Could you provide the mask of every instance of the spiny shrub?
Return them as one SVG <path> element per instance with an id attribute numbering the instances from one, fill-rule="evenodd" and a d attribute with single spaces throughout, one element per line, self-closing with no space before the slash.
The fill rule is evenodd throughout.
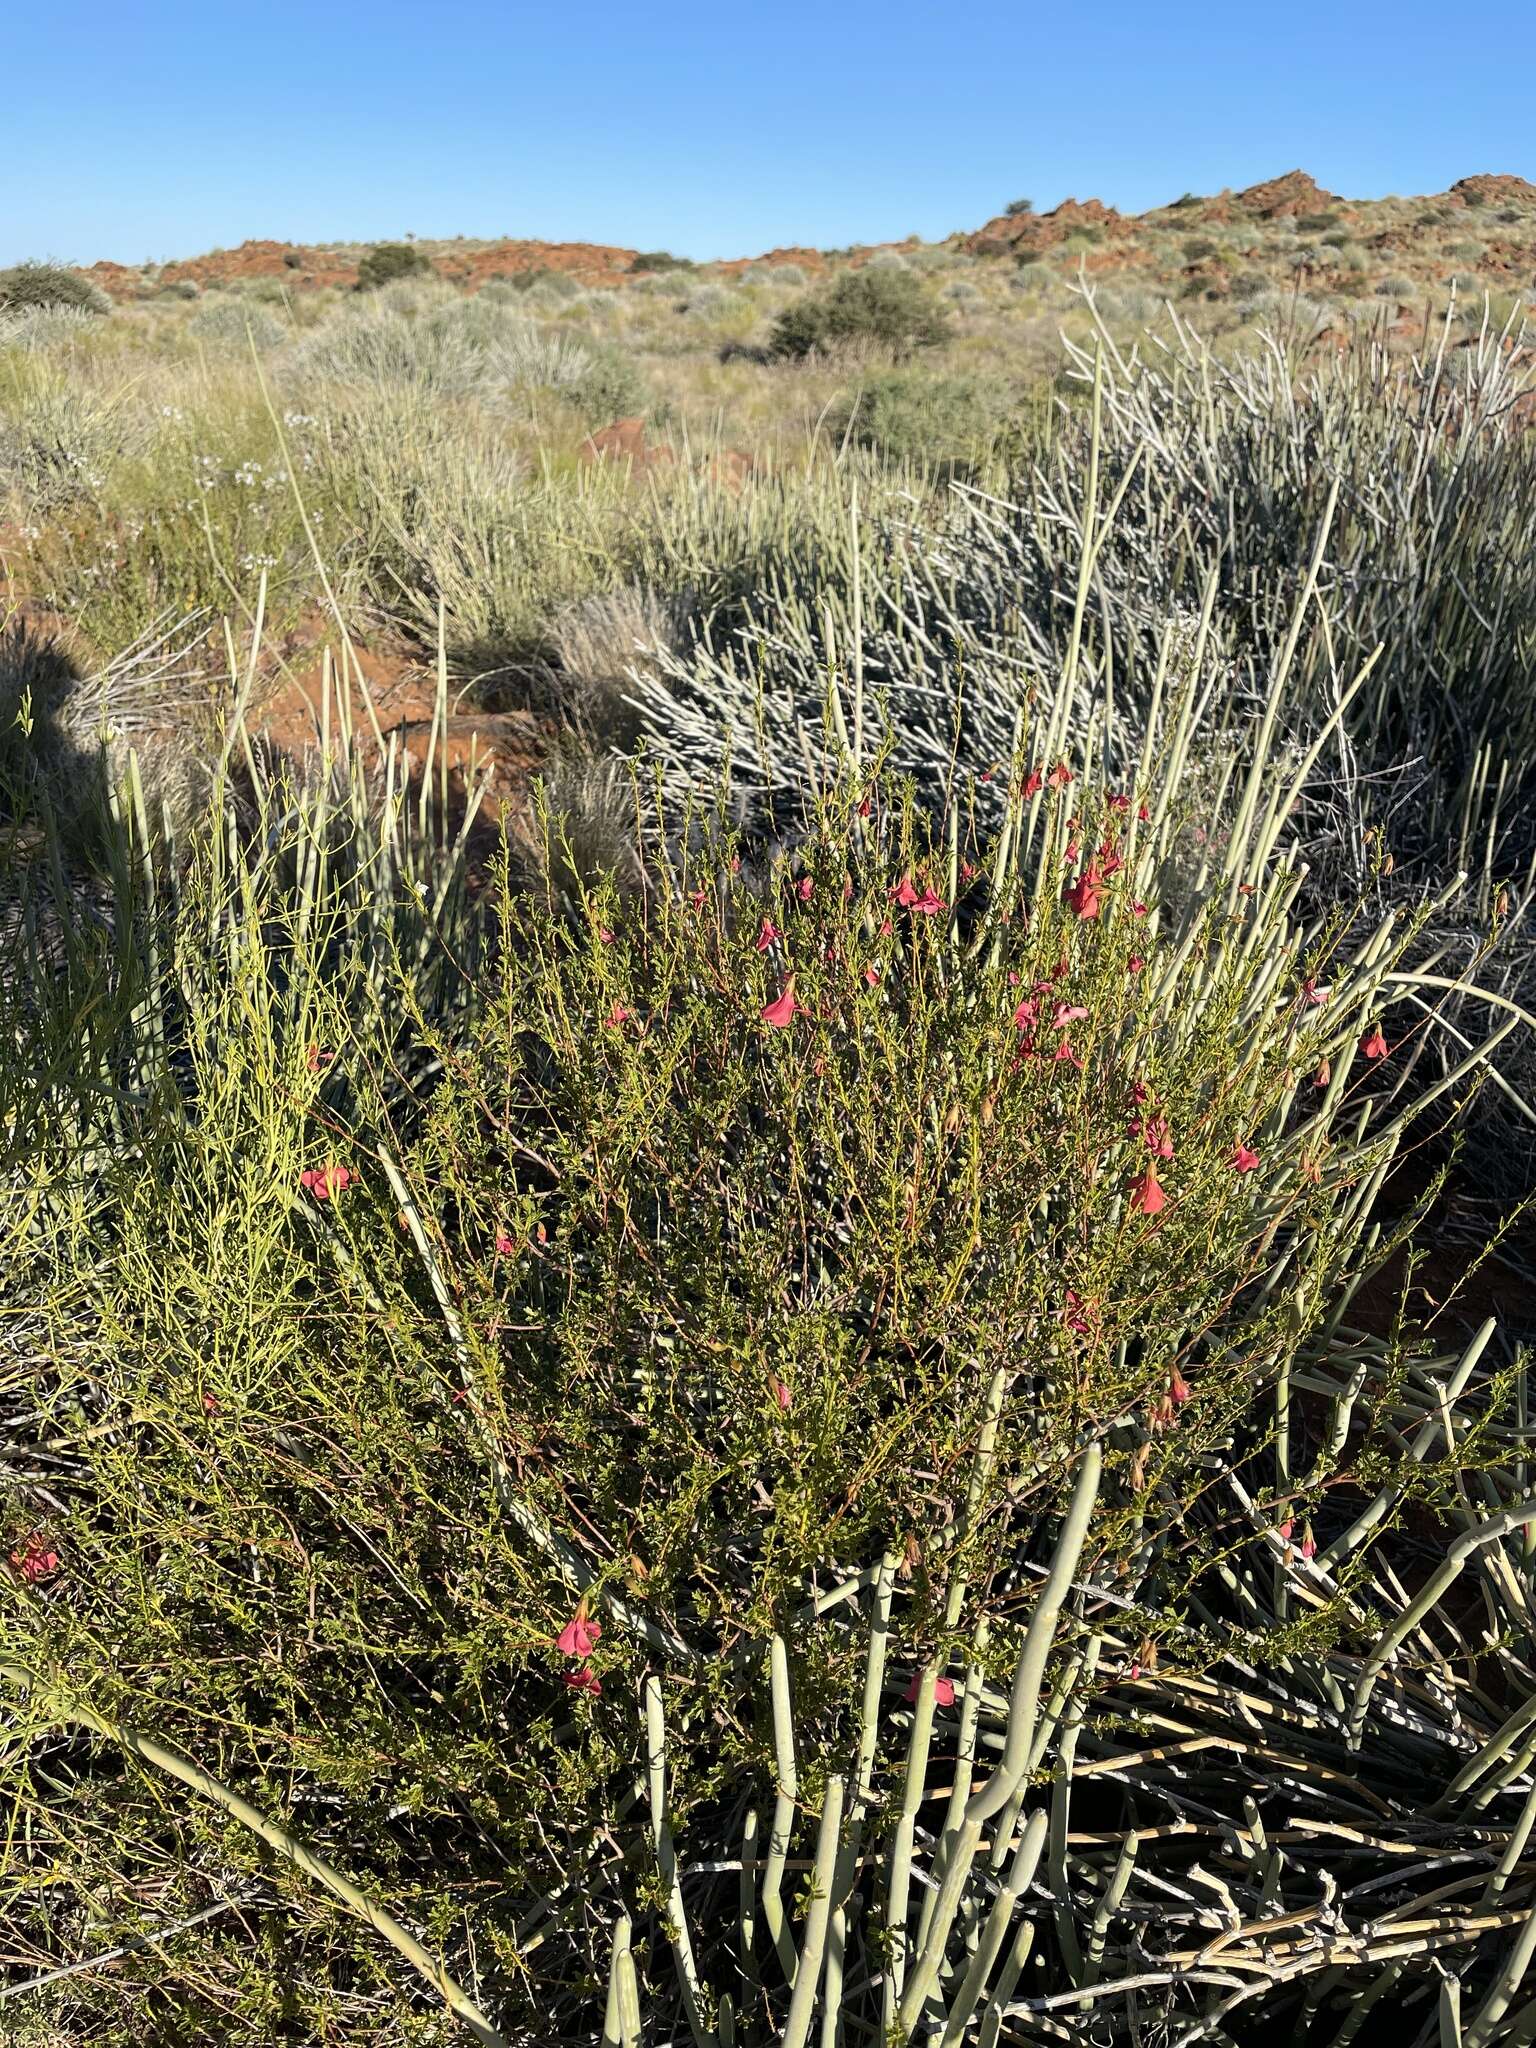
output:
<path id="1" fill-rule="evenodd" d="M 409 243 L 382 243 L 367 250 L 358 264 L 357 290 L 372 291 L 395 280 L 431 273 L 433 267 L 423 252 Z"/>
<path id="2" fill-rule="evenodd" d="M 939 465 L 954 474 L 975 461 L 995 437 L 1008 409 L 1008 394 L 973 377 L 935 375 L 925 372 L 895 370 L 868 378 L 857 390 L 844 395 L 830 408 L 825 421 L 827 434 L 839 443 L 851 440 L 891 460 L 924 466 Z"/>
<path id="3" fill-rule="evenodd" d="M 0 271 L 0 313 L 19 313 L 43 309 L 69 309 L 92 314 L 105 314 L 111 311 L 111 300 L 79 272 L 60 265 L 35 261 L 26 261 Z"/>
<path id="4" fill-rule="evenodd" d="M 691 259 L 677 256 L 667 251 L 660 250 L 640 253 L 634 256 L 629 266 L 632 274 L 641 275 L 689 269 L 695 268 Z"/>
<path id="5" fill-rule="evenodd" d="M 222 348 L 273 349 L 287 338 L 288 331 L 281 321 L 260 308 L 237 302 L 214 303 L 201 307 L 186 323 L 186 333 L 204 344 Z"/>

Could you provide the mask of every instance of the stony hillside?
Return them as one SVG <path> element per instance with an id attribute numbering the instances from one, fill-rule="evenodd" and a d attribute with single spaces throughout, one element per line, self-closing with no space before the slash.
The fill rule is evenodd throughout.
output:
<path id="1" fill-rule="evenodd" d="M 1304 171 L 1294 170 L 1242 190 L 1183 197 L 1139 215 L 1122 213 L 1096 198 L 1068 200 L 1042 214 L 1019 202 L 973 231 L 953 233 L 941 247 L 985 260 L 1083 269 L 1106 282 L 1122 281 L 1180 298 L 1240 298 L 1265 285 L 1297 285 L 1316 297 L 1352 297 L 1447 288 L 1526 292 L 1536 289 L 1536 185 L 1508 173 L 1463 177 L 1441 195 L 1352 200 L 1330 192 Z M 856 264 L 883 248 L 916 249 L 918 242 L 860 245 L 836 253 L 791 247 L 702 265 L 613 245 L 528 239 L 458 239 L 417 243 L 444 279 L 472 290 L 490 281 L 564 277 L 582 287 L 614 287 L 675 266 L 733 279 L 749 268 L 791 264 L 810 274 L 825 269 L 829 256 Z M 272 279 L 298 292 L 353 287 L 365 244 L 301 245 L 271 240 L 251 241 L 159 267 L 96 263 L 87 274 L 116 300 Z"/>

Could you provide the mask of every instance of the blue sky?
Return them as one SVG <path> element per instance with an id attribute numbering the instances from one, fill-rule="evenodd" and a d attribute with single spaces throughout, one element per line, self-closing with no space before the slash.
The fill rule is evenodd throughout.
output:
<path id="1" fill-rule="evenodd" d="M 558 6 L 266 0 L 260 6 L 15 3 L 5 33 L 8 190 L 0 218 L 0 258 L 159 260 L 263 235 L 300 241 L 462 233 L 608 241 L 708 258 L 799 242 L 825 247 L 974 228 L 1017 195 L 1045 209 L 1071 193 L 1134 210 L 1303 167 L 1344 196 L 1428 193 L 1474 171 L 1512 171 L 1536 181 L 1536 8 L 1507 5 L 1477 15 L 1475 33 L 1422 0 L 1287 6 L 1103 0 L 1093 11 L 1026 4 L 929 7 L 864 1 Z"/>

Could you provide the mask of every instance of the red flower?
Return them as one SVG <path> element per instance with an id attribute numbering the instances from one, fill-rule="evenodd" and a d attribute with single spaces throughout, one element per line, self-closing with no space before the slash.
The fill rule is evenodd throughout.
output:
<path id="1" fill-rule="evenodd" d="M 1149 1118 L 1131 1126 L 1131 1136 L 1139 1135 L 1154 1156 L 1164 1159 L 1174 1158 L 1174 1148 L 1169 1124 L 1165 1118 Z"/>
<path id="2" fill-rule="evenodd" d="M 1133 1105 L 1137 1107 L 1143 1106 L 1149 1098 L 1149 1091 L 1145 1083 L 1136 1079 L 1132 1084 L 1131 1092 Z"/>
<path id="3" fill-rule="evenodd" d="M 1137 955 L 1131 955 L 1127 962 L 1127 972 L 1133 975 L 1138 974 L 1144 969 L 1145 962 L 1143 956 Z"/>
<path id="4" fill-rule="evenodd" d="M 1389 1051 L 1389 1047 L 1378 1022 L 1369 1036 L 1362 1040 L 1360 1049 L 1367 1060 L 1375 1061 L 1386 1057 Z"/>
<path id="5" fill-rule="evenodd" d="M 1314 977 L 1308 977 L 1301 982 L 1301 993 L 1307 1005 L 1318 1007 L 1326 1005 L 1331 998 L 1331 990 L 1326 987 L 1319 987 Z"/>
<path id="6" fill-rule="evenodd" d="M 1065 1002 L 1058 1002 L 1051 1021 L 1051 1028 L 1062 1031 L 1073 1022 L 1088 1019 L 1089 1012 L 1085 1007 L 1070 1005 Z"/>
<path id="7" fill-rule="evenodd" d="M 1148 915 L 1148 905 L 1143 901 L 1133 901 L 1132 908 L 1133 915 L 1138 918 Z"/>
<path id="8" fill-rule="evenodd" d="M 564 1656 L 586 1659 L 602 1636 L 603 1630 L 600 1622 L 589 1619 L 580 1607 L 556 1639 L 556 1647 Z"/>
<path id="9" fill-rule="evenodd" d="M 1063 857 L 1065 862 L 1069 865 L 1075 864 L 1080 857 L 1081 849 L 1080 843 L 1076 837 L 1071 837 L 1067 843 Z"/>
<path id="10" fill-rule="evenodd" d="M 1094 1335 L 1095 1324 L 1091 1304 L 1087 1303 L 1073 1289 L 1068 1289 L 1062 1318 L 1065 1327 L 1077 1334 L 1088 1336 Z"/>
<path id="11" fill-rule="evenodd" d="M 779 998 L 763 1007 L 760 1014 L 765 1022 L 776 1029 L 785 1029 L 789 1027 L 795 1014 L 804 1007 L 798 1004 L 794 995 L 795 977 L 790 975 Z"/>
<path id="12" fill-rule="evenodd" d="M 904 907 L 909 907 L 919 901 L 919 894 L 910 875 L 904 875 L 900 883 L 888 892 L 891 899 Z"/>
<path id="13" fill-rule="evenodd" d="M 1132 1183 L 1130 1194 L 1130 1206 L 1133 1212 L 1154 1216 L 1161 1212 L 1166 1205 L 1166 1194 L 1158 1180 L 1155 1167 L 1150 1165 L 1141 1177 Z"/>
<path id="14" fill-rule="evenodd" d="M 312 1044 L 307 1047 L 305 1064 L 310 1072 L 321 1072 L 330 1065 L 335 1055 L 331 1051 L 316 1044 Z"/>
<path id="15" fill-rule="evenodd" d="M 867 795 L 860 800 L 857 810 L 859 816 L 865 818 L 871 815 L 872 809 L 872 799 Z"/>
<path id="16" fill-rule="evenodd" d="M 1315 1539 L 1308 1523 L 1304 1525 L 1302 1538 L 1299 1548 L 1303 1558 L 1309 1560 L 1315 1556 L 1317 1547 Z"/>
<path id="17" fill-rule="evenodd" d="M 1278 1525 L 1276 1532 L 1283 1542 L 1290 1543 L 1294 1530 L 1294 1523 L 1292 1518 L 1288 1516 L 1285 1520 Z"/>
<path id="18" fill-rule="evenodd" d="M 943 911 L 947 906 L 930 886 L 925 888 L 923 895 L 916 900 L 911 907 L 917 912 L 931 916 Z"/>
<path id="19" fill-rule="evenodd" d="M 889 936 L 893 931 L 893 924 L 888 917 L 883 920 L 879 930 L 879 936 Z"/>
<path id="20" fill-rule="evenodd" d="M 495 1234 L 494 1245 L 496 1254 L 503 1257 L 510 1256 L 516 1251 L 515 1242 L 505 1229 L 499 1227 Z"/>
<path id="21" fill-rule="evenodd" d="M 974 865 L 968 861 L 962 860 L 959 871 L 962 880 L 967 881 L 973 879 L 977 871 Z"/>
<path id="22" fill-rule="evenodd" d="M 632 1013 L 616 999 L 610 1011 L 603 1021 L 604 1025 L 609 1028 L 618 1028 L 631 1017 Z"/>
<path id="23" fill-rule="evenodd" d="M 1062 1037 L 1053 1056 L 1054 1061 L 1058 1063 L 1069 1063 L 1080 1070 L 1083 1064 L 1081 1059 L 1076 1055 L 1067 1038 Z"/>
<path id="24" fill-rule="evenodd" d="M 1258 1153 L 1241 1142 L 1234 1149 L 1229 1162 L 1234 1170 L 1240 1174 L 1251 1172 L 1259 1166 L 1260 1160 Z"/>
<path id="25" fill-rule="evenodd" d="M 1043 786 L 1043 780 L 1040 771 L 1032 768 L 1027 775 L 1021 787 L 1021 795 L 1025 798 L 1030 798 L 1037 794 Z"/>
<path id="26" fill-rule="evenodd" d="M 695 912 L 702 912 L 707 898 L 707 892 L 705 888 L 701 887 L 689 894 L 689 901 Z"/>
<path id="27" fill-rule="evenodd" d="M 872 986 L 880 982 L 881 977 L 879 967 L 870 964 L 864 971 L 864 976 L 866 983 Z"/>
<path id="28" fill-rule="evenodd" d="M 1176 1407 L 1189 1400 L 1192 1390 L 1176 1365 L 1170 1369 L 1169 1397 Z"/>
<path id="29" fill-rule="evenodd" d="M 601 1696 L 602 1686 L 590 1664 L 584 1661 L 573 1670 L 567 1671 L 564 1675 L 564 1683 L 571 1689 L 588 1691 L 595 1697 Z"/>
<path id="30" fill-rule="evenodd" d="M 9 1563 L 24 1583 L 31 1585 L 41 1584 L 55 1576 L 60 1569 L 61 1561 L 58 1552 L 46 1546 L 40 1538 L 34 1536 L 10 1553 Z"/>
<path id="31" fill-rule="evenodd" d="M 797 883 L 796 894 L 801 902 L 809 902 L 814 890 L 814 879 L 810 876 L 805 876 Z"/>
<path id="32" fill-rule="evenodd" d="M 221 1406 L 216 1396 L 206 1390 L 201 1396 L 201 1404 L 205 1414 L 212 1415 L 220 1412 Z"/>
<path id="33" fill-rule="evenodd" d="M 1117 813 L 1127 813 L 1130 808 L 1130 799 L 1127 795 L 1120 793 L 1112 793 L 1107 798 L 1107 805 L 1110 810 Z"/>
<path id="34" fill-rule="evenodd" d="M 789 1412 L 792 1406 L 792 1392 L 789 1386 L 775 1375 L 770 1374 L 770 1387 L 778 1407 L 785 1412 Z"/>
<path id="35" fill-rule="evenodd" d="M 947 1708 L 953 1705 L 956 1696 L 953 1681 L 946 1677 L 940 1676 L 935 1679 L 933 1691 L 934 1706 Z M 916 1704 L 920 1694 L 922 1675 L 921 1671 L 914 1674 L 904 1697 L 907 1704 Z"/>
<path id="36" fill-rule="evenodd" d="M 614 932 L 609 928 L 605 926 L 599 928 L 597 936 L 603 945 L 610 945 L 614 943 Z"/>
<path id="37" fill-rule="evenodd" d="M 761 953 L 767 950 L 782 935 L 769 917 L 765 915 L 762 919 L 756 942 L 756 950 Z"/>
<path id="38" fill-rule="evenodd" d="M 1074 779 L 1072 774 L 1066 767 L 1064 763 L 1058 762 L 1050 771 L 1046 778 L 1047 786 L 1054 790 L 1059 790 L 1070 785 Z"/>
<path id="39" fill-rule="evenodd" d="M 301 1185 L 312 1194 L 317 1201 L 324 1201 L 345 1191 L 355 1177 L 347 1168 L 331 1164 L 319 1169 L 306 1169 L 301 1175 Z"/>
<path id="40" fill-rule="evenodd" d="M 1151 813 L 1145 803 L 1138 804 L 1137 814 L 1138 820 L 1142 822 L 1150 822 Z"/>
<path id="41" fill-rule="evenodd" d="M 1064 901 L 1077 917 L 1082 920 L 1097 919 L 1100 914 L 1100 900 L 1103 878 L 1095 862 L 1090 862 L 1077 881 L 1064 892 Z"/>

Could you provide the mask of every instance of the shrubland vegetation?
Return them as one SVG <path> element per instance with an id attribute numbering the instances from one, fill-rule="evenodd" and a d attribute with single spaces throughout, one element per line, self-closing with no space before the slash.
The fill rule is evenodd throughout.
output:
<path id="1" fill-rule="evenodd" d="M 1012 267 L 912 252 L 824 277 L 643 274 L 620 292 L 390 280 L 361 297 L 278 291 L 0 315 L 0 544 L 15 608 L 0 645 L 4 1588 L 6 2038 L 29 2043 L 885 2043 L 1351 2041 L 1512 2044 L 1536 2038 L 1532 1494 L 1522 1229 L 1532 1178 L 1533 493 L 1519 324 L 1447 309 L 1418 351 L 1309 349 L 1320 315 L 1292 293 L 1262 331 L 1191 301 L 1186 318 Z M 456 736 L 535 720 L 543 772 L 500 810 Z M 383 647 L 431 682 L 425 730 L 384 729 L 363 665 Z M 320 637 L 313 748 L 267 719 Z M 585 434 L 633 412 L 646 426 L 624 459 L 583 457 Z"/>

